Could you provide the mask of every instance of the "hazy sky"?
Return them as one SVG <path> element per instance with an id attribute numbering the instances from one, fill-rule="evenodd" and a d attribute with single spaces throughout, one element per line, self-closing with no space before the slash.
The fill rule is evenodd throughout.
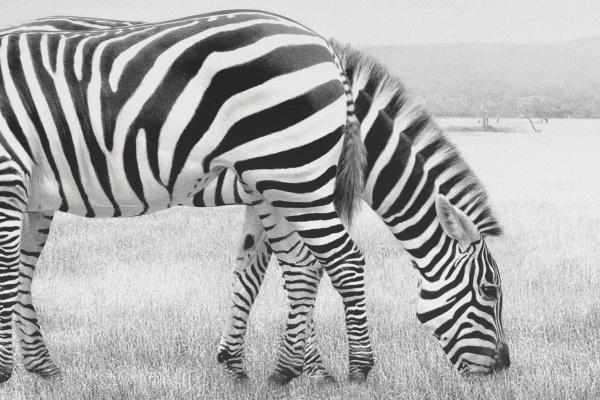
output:
<path id="1" fill-rule="evenodd" d="M 556 42 L 585 37 L 600 35 L 600 0 L 390 0 L 372 1 L 340 0 L 245 0 L 12 0 L 0 0 L 0 25 L 7 25 L 39 17 L 60 14 L 154 21 L 228 8 L 255 8 L 273 11 L 297 19 L 325 36 L 331 36 L 356 44 L 416 44 L 458 42 L 493 42 L 526 43 Z"/>

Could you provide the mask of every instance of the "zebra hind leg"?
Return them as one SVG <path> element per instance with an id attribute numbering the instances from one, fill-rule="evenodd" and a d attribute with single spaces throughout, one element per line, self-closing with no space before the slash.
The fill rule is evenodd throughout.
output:
<path id="1" fill-rule="evenodd" d="M 289 230 L 285 230 L 285 224 L 280 224 L 278 217 L 270 214 L 267 206 L 262 199 L 258 199 L 253 203 L 253 207 L 247 209 L 247 213 L 254 214 L 254 221 L 259 221 L 262 226 L 266 228 L 265 232 L 269 240 L 269 247 L 277 257 L 282 269 L 289 301 L 288 305 L 289 309 L 285 335 L 279 347 L 277 367 L 269 379 L 270 383 L 278 385 L 285 384 L 302 373 L 304 362 L 304 349 L 306 337 L 306 324 L 307 316 L 312 315 L 312 308 L 316 291 L 314 284 L 306 285 L 301 278 L 289 283 L 290 277 L 299 276 L 295 271 L 302 271 L 306 268 L 293 264 L 297 259 L 301 259 L 305 265 L 307 259 L 297 258 L 297 252 L 303 250 L 297 246 L 289 246 Z"/>
<path id="2" fill-rule="evenodd" d="M 317 383 L 335 383 L 336 381 L 334 377 L 328 372 L 324 365 L 316 336 L 316 331 L 314 317 L 308 320 L 308 334 L 304 357 L 304 366 L 303 373 L 307 375 L 309 379 Z M 322 269 L 319 265 L 317 269 L 319 282 L 322 278 Z M 317 282 L 317 290 L 319 284 Z"/>
<path id="3" fill-rule="evenodd" d="M 286 384 L 303 373 L 305 368 L 305 354 L 316 297 L 316 292 L 318 285 L 318 277 L 311 272 L 317 269 L 314 261 L 304 264 L 289 264 L 283 260 L 282 253 L 294 254 L 294 248 L 305 253 L 302 243 L 297 244 L 284 250 L 280 249 L 274 249 L 283 272 L 284 280 L 284 288 L 287 294 L 288 302 L 288 313 L 284 336 L 278 349 L 276 368 L 269 378 L 269 382 L 278 386 Z M 312 368 L 310 372 L 317 372 L 319 368 Z"/>
<path id="4" fill-rule="evenodd" d="M 315 328 L 314 320 L 312 317 L 308 326 L 309 332 L 307 340 L 304 358 L 304 373 L 313 381 L 319 383 L 321 382 L 326 383 L 336 383 L 335 378 L 328 372 L 323 363 L 320 351 L 319 351 Z"/>
<path id="5" fill-rule="evenodd" d="M 269 246 L 276 256 L 281 267 L 284 280 L 284 287 L 288 300 L 288 314 L 284 337 L 280 343 L 277 355 L 278 360 L 274 371 L 269 378 L 270 383 L 278 386 L 286 384 L 303 373 L 305 348 L 309 330 L 308 326 L 312 318 L 317 289 L 321 274 L 319 266 L 297 234 L 285 220 L 280 217 L 276 210 L 261 199 L 254 203 L 253 211 L 260 215 L 260 221 L 269 240 Z M 311 369 L 314 373 L 325 369 L 316 367 Z"/>
<path id="6" fill-rule="evenodd" d="M 265 232 L 257 216 L 247 207 L 245 217 L 242 236 L 236 260 L 236 266 L 230 299 L 230 309 L 218 347 L 217 361 L 224 366 L 227 372 L 238 379 L 244 380 L 248 378 L 243 362 L 244 348 L 244 337 L 246 333 L 248 320 L 252 305 L 257 297 L 267 269 L 272 252 L 266 241 Z"/>
<path id="7" fill-rule="evenodd" d="M 362 383 L 366 381 L 369 373 L 374 365 L 374 356 L 370 339 L 366 308 L 366 299 L 364 287 L 364 258 L 357 246 L 349 238 L 351 250 L 344 259 L 332 264 L 327 264 L 326 270 L 335 289 L 342 297 L 346 319 L 346 330 L 349 347 L 349 378 L 350 382 Z"/>
<path id="8" fill-rule="evenodd" d="M 230 301 L 230 310 L 218 348 L 218 361 L 225 366 L 226 370 L 239 379 L 244 379 L 248 377 L 243 365 L 243 341 L 246 331 L 250 310 L 260 290 L 272 252 L 267 242 L 266 236 L 260 220 L 256 214 L 247 208 L 245 218 L 242 238 L 240 242 L 234 279 Z M 333 378 L 327 371 L 323 365 L 316 340 L 313 323 L 311 319 L 306 350 L 304 371 L 310 379 L 319 382 L 334 382 Z"/>
<path id="9" fill-rule="evenodd" d="M 362 253 L 354 243 L 335 212 L 333 204 L 322 206 L 317 216 L 319 225 L 307 218 L 292 215 L 286 218 L 293 226 L 293 232 L 285 238 L 294 240 L 298 244 L 295 248 L 284 250 L 282 255 L 274 248 L 280 264 L 284 265 L 280 257 L 284 255 L 296 260 L 318 260 L 324 267 L 335 289 L 341 296 L 344 305 L 349 352 L 349 379 L 354 382 L 364 382 L 375 363 L 370 339 L 366 306 L 364 267 L 365 263 Z M 297 299 L 304 309 L 294 309 L 287 322 L 297 320 L 295 325 L 288 325 L 287 333 L 296 337 L 282 348 L 295 347 L 304 351 L 305 338 L 300 321 L 298 316 L 305 311 L 305 324 L 311 320 L 317 286 L 313 283 L 313 296 L 307 296 L 310 292 L 305 289 L 303 298 L 296 293 L 294 288 L 290 289 L 289 282 L 295 282 L 293 275 L 285 278 L 290 301 Z M 315 271 L 316 262 L 304 262 L 304 285 L 310 283 L 306 278 L 306 271 Z M 275 373 L 285 373 L 281 366 L 294 365 L 291 356 L 289 361 L 281 357 Z M 273 247 L 273 240 L 279 240 L 281 236 L 272 236 L 270 229 L 264 228 Z M 263 226 L 274 226 L 273 221 L 266 221 L 263 217 L 264 212 L 260 211 Z M 318 284 L 320 277 L 320 271 L 315 273 L 314 281 Z M 279 215 L 280 209 L 273 209 L 269 203 L 273 215 Z M 298 267 L 302 268 L 302 264 L 297 261 Z"/>
<path id="10" fill-rule="evenodd" d="M 45 244 L 53 218 L 53 214 L 47 215 L 40 213 L 25 213 L 23 221 L 21 245 L 18 300 L 14 312 L 14 323 L 25 369 L 46 378 L 57 375 L 61 372 L 52 359 L 40 329 L 36 311 L 33 305 L 31 291 L 32 281 L 36 264 Z"/>

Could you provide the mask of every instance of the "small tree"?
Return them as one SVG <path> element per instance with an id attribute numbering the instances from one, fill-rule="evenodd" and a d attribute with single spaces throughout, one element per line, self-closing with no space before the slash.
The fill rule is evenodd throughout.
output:
<path id="1" fill-rule="evenodd" d="M 489 129 L 489 117 L 487 112 L 483 104 L 481 104 L 480 111 L 480 118 L 482 130 L 486 130 Z"/>

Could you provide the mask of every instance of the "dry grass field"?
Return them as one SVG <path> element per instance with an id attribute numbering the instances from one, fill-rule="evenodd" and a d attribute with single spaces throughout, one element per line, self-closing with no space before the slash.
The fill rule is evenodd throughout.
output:
<path id="1" fill-rule="evenodd" d="M 541 126 L 542 134 L 531 134 L 526 121 L 513 121 L 523 133 L 449 133 L 487 187 L 506 233 L 504 237 L 489 242 L 502 273 L 505 300 L 504 318 L 513 362 L 511 369 L 493 376 L 465 378 L 453 372 L 437 347 L 415 319 L 416 280 L 410 265 L 396 241 L 370 211 L 364 211 L 355 229 L 355 237 L 367 255 L 368 298 L 376 365 L 366 385 L 354 385 L 347 383 L 347 358 L 341 301 L 326 280 L 322 283 L 316 315 L 318 332 L 325 361 L 340 383 L 333 385 L 315 385 L 303 377 L 280 389 L 268 386 L 266 379 L 272 367 L 285 313 L 284 299 L 278 267 L 273 264 L 253 313 L 247 340 L 247 361 L 251 381 L 235 384 L 216 363 L 216 346 L 224 319 L 238 232 L 242 219 L 242 209 L 197 210 L 179 209 L 135 219 L 89 220 L 62 215 L 57 218 L 36 278 L 34 296 L 51 351 L 64 372 L 60 378 L 45 380 L 27 373 L 19 363 L 11 380 L 0 387 L 0 399 L 211 399 L 215 398 L 332 399 L 598 399 L 600 394 L 600 121 L 551 121 Z M 442 124 L 457 126 L 457 121 L 442 120 Z"/>

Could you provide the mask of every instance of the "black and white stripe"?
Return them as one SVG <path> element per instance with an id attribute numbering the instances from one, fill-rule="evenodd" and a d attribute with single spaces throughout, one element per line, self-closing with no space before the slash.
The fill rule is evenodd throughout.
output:
<path id="1" fill-rule="evenodd" d="M 198 192 L 225 170 L 234 171 L 259 215 L 271 245 L 282 264 L 298 268 L 307 262 L 278 244 L 280 232 L 303 242 L 305 252 L 325 266 L 351 311 L 362 319 L 347 318 L 352 369 L 360 368 L 362 361 L 353 359 L 352 349 L 362 345 L 353 333 L 366 317 L 363 288 L 347 284 L 341 277 L 350 276 L 362 283 L 363 258 L 338 217 L 345 209 L 336 210 L 333 200 L 337 175 L 353 179 L 362 175 L 359 163 L 337 164 L 356 132 L 350 128 L 355 117 L 348 109 L 350 94 L 338 61 L 328 42 L 300 24 L 277 15 L 251 10 L 232 10 L 154 24 L 118 24 L 110 28 L 62 30 L 16 26 L 0 36 L 1 94 L 0 143 L 15 171 L 17 182 L 27 190 L 15 211 L 16 216 L 31 215 L 23 230 L 46 234 L 30 235 L 35 248 L 22 254 L 23 270 L 34 263 L 44 243 L 53 212 L 59 210 L 90 217 L 139 215 L 178 205 L 192 205 Z M 2 304 L 0 329 L 5 332 L 0 348 L 1 379 L 8 379 L 12 368 L 10 321 L 17 292 L 12 289 L 17 280 L 21 229 L 15 230 L 16 243 L 0 250 L 7 255 L 1 262 Z M 284 383 L 301 372 L 307 328 L 314 303 L 291 296 L 290 307 L 304 308 L 304 313 L 290 313 L 288 332 L 273 379 Z M 32 355 L 30 370 L 49 375 L 55 371 L 40 336 L 28 349 Z M 17 322 L 28 320 L 35 329 L 23 332 L 21 344 L 29 333 L 39 333 L 33 308 L 27 310 L 24 302 L 17 313 Z M 10 231 L 11 221 L 0 221 L 0 231 Z M 349 189 L 341 194 L 351 200 L 357 194 Z M 22 281 L 25 295 L 29 292 L 25 277 Z M 83 25 L 102 25 L 90 20 Z"/>
<path id="2" fill-rule="evenodd" d="M 456 149 L 445 137 L 428 116 L 406 93 L 400 82 L 375 61 L 357 51 L 334 43 L 334 47 L 342 57 L 342 64 L 351 82 L 355 103 L 369 162 L 367 182 L 363 198 L 377 212 L 410 255 L 419 274 L 421 285 L 417 316 L 436 337 L 451 363 L 461 371 L 485 372 L 506 367 L 510 364 L 508 348 L 505 344 L 501 318 L 502 296 L 499 271 L 485 243 L 485 237 L 499 235 L 501 231 L 487 203 L 485 191 Z M 252 259 L 247 259 L 243 270 L 236 273 L 234 286 L 251 288 L 235 292 L 232 297 L 232 310 L 219 345 L 220 354 L 229 352 L 238 357 L 243 351 L 243 340 L 249 309 L 260 288 L 265 269 L 259 274 L 247 274 L 257 268 L 251 261 L 269 259 L 270 249 L 259 243 L 250 251 L 255 251 Z M 212 185 L 199 194 L 204 205 L 219 205 L 223 203 L 222 193 L 236 190 Z M 260 225 L 245 225 L 244 237 L 261 238 Z M 307 278 L 315 288 L 319 285 L 312 272 Z M 318 353 L 315 340 L 311 340 L 311 351 Z M 235 315 L 235 324 L 230 320 Z"/>
<path id="3" fill-rule="evenodd" d="M 335 49 L 342 55 L 342 64 L 351 80 L 357 115 L 360 119 L 363 138 L 368 150 L 369 168 L 364 200 L 375 209 L 412 256 L 422 277 L 419 317 L 440 341 L 451 362 L 458 368 L 484 372 L 509 365 L 508 351 L 504 343 L 501 319 L 502 296 L 498 269 L 485 244 L 483 237 L 499 235 L 500 230 L 487 204 L 484 190 L 456 150 L 444 137 L 424 112 L 412 102 L 397 79 L 389 75 L 385 69 L 371 59 L 353 50 L 335 45 Z M 239 252 L 230 319 L 226 325 L 219 348 L 219 358 L 236 374 L 245 375 L 241 361 L 243 341 L 249 311 L 260 287 L 272 250 L 265 242 L 261 224 L 247 222 Z M 250 203 L 234 174 L 223 172 L 217 179 L 194 197 L 194 206 L 213 206 Z M 464 249 L 445 229 L 435 205 L 443 201 L 439 195 L 448 199 L 458 215 L 464 213 L 475 227 L 479 237 Z M 307 351 L 305 370 L 323 372 L 312 332 Z M 309 283 L 316 293 L 320 274 L 312 272 L 296 275 L 295 280 Z M 448 304 L 462 305 L 461 313 L 453 313 L 456 308 L 440 306 Z M 287 248 L 293 248 L 298 244 L 292 241 Z"/>

